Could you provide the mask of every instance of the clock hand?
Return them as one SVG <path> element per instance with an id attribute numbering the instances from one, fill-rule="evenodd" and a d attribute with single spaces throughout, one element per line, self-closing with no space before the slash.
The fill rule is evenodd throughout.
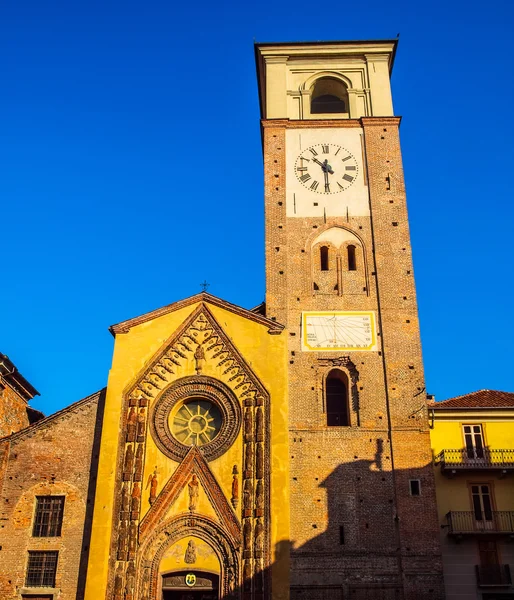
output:
<path id="1" fill-rule="evenodd" d="M 328 160 L 326 158 L 325 160 L 322 167 L 323 171 L 326 173 L 334 174 L 334 172 L 332 169 L 331 165 L 328 164 Z"/>

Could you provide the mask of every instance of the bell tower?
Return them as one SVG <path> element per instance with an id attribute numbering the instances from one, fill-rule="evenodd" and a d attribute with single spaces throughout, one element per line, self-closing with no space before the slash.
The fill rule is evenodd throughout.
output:
<path id="1" fill-rule="evenodd" d="M 261 44 L 255 46 L 259 86 L 264 160 L 266 228 L 266 316 L 286 326 L 288 341 L 288 384 L 291 505 L 291 599 L 309 598 L 396 599 L 443 598 L 442 573 L 423 369 L 399 136 L 400 118 L 393 112 L 390 79 L 397 41 L 386 41 Z"/>

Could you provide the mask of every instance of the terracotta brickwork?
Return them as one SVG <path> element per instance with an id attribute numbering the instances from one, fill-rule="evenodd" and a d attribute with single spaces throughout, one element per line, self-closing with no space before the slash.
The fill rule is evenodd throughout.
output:
<path id="1" fill-rule="evenodd" d="M 21 594 L 53 594 L 61 600 L 74 600 L 81 597 L 87 562 L 91 515 L 100 428 L 99 423 L 104 392 L 99 392 L 20 432 L 0 440 L 2 457 L 0 521 L 0 597 L 5 600 L 19 599 Z M 64 508 L 61 535 L 53 537 L 34 537 L 33 532 L 36 496 L 64 496 Z M 58 557 L 55 588 L 26 587 L 26 576 L 29 551 L 58 551 Z"/>
<path id="2" fill-rule="evenodd" d="M 286 325 L 288 339 L 292 565 L 290 597 L 315 596 L 332 587 L 354 597 L 393 598 L 442 598 L 441 565 L 419 333 L 397 118 L 371 118 L 339 121 L 263 121 L 265 171 L 267 316 Z M 371 217 L 286 217 L 286 129 L 325 128 L 363 128 Z M 301 312 L 317 310 L 372 310 L 378 315 L 378 352 L 302 352 Z M 334 227 L 342 227 L 356 235 L 364 252 L 359 261 L 363 289 L 344 287 L 333 293 L 316 294 L 313 277 L 313 266 L 318 262 L 312 243 L 320 233 Z M 327 427 L 324 388 L 325 377 L 335 365 L 347 374 L 350 385 L 350 427 Z M 422 496 L 410 496 L 410 479 L 421 480 Z"/>
<path id="3" fill-rule="evenodd" d="M 5 387 L 4 390 L 0 389 L 0 438 L 27 427 L 30 423 L 27 404 L 26 400 L 9 387 Z"/>

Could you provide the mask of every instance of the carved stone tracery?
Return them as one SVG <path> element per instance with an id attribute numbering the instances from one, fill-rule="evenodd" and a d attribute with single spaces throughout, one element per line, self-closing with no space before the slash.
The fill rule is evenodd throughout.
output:
<path id="1" fill-rule="evenodd" d="M 159 561 L 168 545 L 181 537 L 195 536 L 208 542 L 219 556 L 222 567 L 222 593 L 227 597 L 242 584 L 245 591 L 251 592 L 253 587 L 257 597 L 261 597 L 267 585 L 263 578 L 264 566 L 269 564 L 269 484 L 269 396 L 205 305 L 200 305 L 170 342 L 150 362 L 148 367 L 126 391 L 126 401 L 122 427 L 120 468 L 124 481 L 116 508 L 119 520 L 115 526 L 114 555 L 117 560 L 111 570 L 110 587 L 116 600 L 123 600 L 123 589 L 126 599 L 156 600 Z M 217 524 L 195 512 L 194 498 L 189 516 L 176 517 L 163 526 L 161 520 L 146 517 L 140 524 L 141 486 L 145 451 L 147 423 L 158 446 L 164 453 L 180 463 L 177 474 L 191 452 L 190 461 L 211 460 L 226 451 L 234 441 L 243 425 L 242 483 L 243 496 L 241 520 L 239 524 L 228 502 L 211 475 L 202 484 L 211 502 L 219 507 L 226 503 L 218 512 L 225 531 Z M 209 399 L 220 409 L 225 427 L 210 443 L 192 448 L 178 442 L 169 430 L 169 415 L 174 406 L 191 396 Z M 177 484 L 166 483 L 159 493 L 156 469 L 148 478 L 150 512 L 160 513 L 159 500 L 167 488 L 176 490 L 165 496 L 173 503 L 172 496 L 176 498 Z M 178 367 L 183 367 L 185 361 L 192 363 L 197 374 L 177 379 Z M 201 375 L 209 362 L 221 371 L 222 381 Z M 234 507 L 238 504 L 239 487 L 237 467 L 233 475 L 231 501 Z M 131 583 L 134 560 L 138 565 Z M 210 471 L 205 461 L 201 471 Z"/>

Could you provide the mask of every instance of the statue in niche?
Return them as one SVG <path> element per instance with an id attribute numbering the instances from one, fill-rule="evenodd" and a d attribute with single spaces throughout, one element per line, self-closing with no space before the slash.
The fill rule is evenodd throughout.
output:
<path id="1" fill-rule="evenodd" d="M 243 498 L 243 506 L 245 510 L 251 510 L 252 506 L 252 494 L 253 490 L 252 483 L 250 479 L 246 479 L 244 483 Z"/>
<path id="2" fill-rule="evenodd" d="M 235 587 L 235 577 L 234 568 L 233 566 L 229 566 L 227 570 L 228 590 L 230 595 L 233 594 Z"/>
<path id="3" fill-rule="evenodd" d="M 138 482 L 134 483 L 134 484 L 131 496 L 131 509 L 132 513 L 138 515 L 139 511 L 141 492 L 140 484 Z"/>
<path id="4" fill-rule="evenodd" d="M 247 471 L 250 475 L 253 469 L 253 459 L 252 444 L 248 443 L 245 448 L 245 471 Z"/>
<path id="5" fill-rule="evenodd" d="M 197 558 L 195 541 L 191 539 L 188 543 L 186 550 L 185 555 L 184 561 L 188 564 L 193 564 L 195 563 Z"/>
<path id="6" fill-rule="evenodd" d="M 251 560 L 247 559 L 244 562 L 243 574 L 244 578 L 244 587 L 245 591 L 250 591 L 251 589 L 252 569 Z"/>
<path id="7" fill-rule="evenodd" d="M 251 524 L 250 519 L 245 519 L 243 527 L 243 545 L 245 550 L 251 550 Z"/>
<path id="8" fill-rule="evenodd" d="M 258 407 L 257 409 L 256 416 L 256 435 L 257 441 L 263 441 L 263 412 L 262 407 Z"/>
<path id="9" fill-rule="evenodd" d="M 136 575 L 134 563 L 130 561 L 127 571 L 125 591 L 126 595 L 130 596 L 133 594 L 135 585 L 135 575 Z"/>
<path id="10" fill-rule="evenodd" d="M 189 510 L 194 513 L 197 509 L 198 500 L 199 496 L 199 483 L 197 478 L 194 473 L 188 485 L 189 501 Z"/>
<path id="11" fill-rule="evenodd" d="M 258 519 L 255 526 L 254 541 L 254 549 L 256 553 L 262 551 L 263 545 L 264 528 L 261 519 Z"/>
<path id="12" fill-rule="evenodd" d="M 121 511 L 124 512 L 128 512 L 129 510 L 130 499 L 129 498 L 129 491 L 127 483 L 122 485 L 121 506 Z"/>
<path id="13" fill-rule="evenodd" d="M 138 441 L 142 441 L 144 439 L 145 431 L 145 410 L 144 408 L 140 408 L 137 418 L 137 435 Z"/>
<path id="14" fill-rule="evenodd" d="M 153 473 L 149 476 L 146 488 L 150 487 L 149 503 L 152 505 L 156 499 L 158 482 L 157 477 L 157 466 L 156 466 Z"/>
<path id="15" fill-rule="evenodd" d="M 147 600 L 148 598 L 149 591 L 150 577 L 150 570 L 147 566 L 144 570 L 142 579 L 141 590 L 142 598 L 143 600 Z"/>
<path id="16" fill-rule="evenodd" d="M 128 548 L 129 554 L 131 554 L 135 552 L 137 543 L 137 528 L 135 522 L 130 523 L 129 531 L 129 535 Z"/>
<path id="17" fill-rule="evenodd" d="M 135 480 L 140 481 L 142 477 L 143 463 L 143 444 L 138 444 L 136 452 L 135 461 L 135 477 L 134 475 Z"/>
<path id="18" fill-rule="evenodd" d="M 205 361 L 205 353 L 202 344 L 200 344 L 196 349 L 194 356 L 196 367 L 196 373 L 201 375 Z"/>
<path id="19" fill-rule="evenodd" d="M 237 507 L 239 500 L 239 491 L 238 472 L 237 465 L 234 465 L 232 473 L 233 473 L 232 490 L 232 495 L 231 502 L 234 508 L 238 508 Z"/>
<path id="20" fill-rule="evenodd" d="M 121 562 L 116 569 L 114 585 L 114 595 L 117 596 L 121 596 L 121 595 L 123 591 L 123 570 Z"/>
<path id="21" fill-rule="evenodd" d="M 133 468 L 134 458 L 133 449 L 131 444 L 128 444 L 127 447 L 125 455 L 124 464 L 124 473 L 127 474 L 131 474 Z"/>
<path id="22" fill-rule="evenodd" d="M 251 440 L 252 438 L 252 413 L 250 408 L 246 408 L 244 418 L 244 428 L 245 440 Z"/>
<path id="23" fill-rule="evenodd" d="M 136 425 L 137 417 L 135 411 L 133 407 L 131 407 L 127 418 L 127 429 L 126 440 L 129 442 L 133 442 L 135 439 Z"/>
<path id="24" fill-rule="evenodd" d="M 256 490 L 256 508 L 261 509 L 265 508 L 264 507 L 264 488 L 262 480 L 258 480 L 260 481 L 257 481 Z"/>
<path id="25" fill-rule="evenodd" d="M 256 476 L 258 479 L 262 479 L 264 475 L 264 460 L 263 443 L 257 443 L 256 448 Z"/>
<path id="26" fill-rule="evenodd" d="M 127 526 L 125 521 L 122 521 L 119 529 L 118 546 L 117 551 L 118 549 L 118 556 L 123 557 L 127 549 Z M 123 558 L 120 558 L 121 561 Z"/>

